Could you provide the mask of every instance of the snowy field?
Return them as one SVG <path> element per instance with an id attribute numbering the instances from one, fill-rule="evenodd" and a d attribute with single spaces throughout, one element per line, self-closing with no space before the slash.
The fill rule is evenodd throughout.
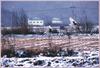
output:
<path id="1" fill-rule="evenodd" d="M 11 58 L 2 58 L 1 61 L 2 59 L 1 63 L 2 67 L 22 67 L 37 68 L 67 68 L 65 67 L 70 68 L 99 68 L 99 61 L 97 57 L 96 57 L 89 59 L 90 58 L 84 59 L 84 57 L 52 57 L 38 56 L 40 57 L 26 58 L 13 58 L 15 57 Z"/>
<path id="2" fill-rule="evenodd" d="M 87 57 L 80 56 L 74 57 L 76 56 L 72 57 L 73 56 L 69 57 L 52 57 L 40 56 L 29 58 L 19 58 L 11 57 L 13 58 L 2 57 L 1 60 L 1 64 L 2 68 L 5 67 L 19 67 L 17 68 L 21 67 L 36 68 L 99 68 L 99 61 L 98 52 L 95 52 L 95 53 L 96 56 L 90 56 L 86 58 Z M 96 48 L 98 48 L 98 41 L 99 39 L 98 34 L 90 35 L 84 35 L 82 34 L 81 36 L 81 34 L 77 36 L 73 35 L 71 36 L 70 47 L 75 48 L 76 50 L 84 48 L 82 49 L 84 50 L 88 50 L 90 49 L 90 52 L 94 50 L 95 51 L 96 51 Z M 38 35 L 40 36 L 36 35 L 16 35 L 15 39 L 16 38 L 15 42 L 16 44 L 16 49 L 18 46 L 18 48 L 22 46 L 23 47 L 24 47 L 28 46 L 32 48 L 32 47 L 34 48 L 35 46 L 42 47 L 47 46 L 48 42 L 48 36 Z M 69 42 L 68 36 L 58 36 L 54 35 L 56 36 L 52 36 L 52 43 L 56 44 L 54 45 L 59 45 L 63 47 L 64 48 L 69 45 L 68 41 Z M 11 37 L 8 39 L 11 40 Z M 88 47 L 89 49 L 87 49 Z"/>

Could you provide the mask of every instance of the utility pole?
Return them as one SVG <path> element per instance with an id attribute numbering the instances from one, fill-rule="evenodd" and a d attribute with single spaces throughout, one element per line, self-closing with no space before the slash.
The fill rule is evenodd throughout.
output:
<path id="1" fill-rule="evenodd" d="M 13 23 L 16 22 L 16 18 L 15 20 L 16 16 L 16 12 L 14 11 L 12 15 L 12 19 L 11 26 L 11 32 L 12 30 L 11 35 L 11 40 L 13 44 L 12 45 L 12 46 L 14 50 L 15 51 L 16 51 L 15 48 L 15 37 L 13 33 L 14 26 Z"/>
<path id="2" fill-rule="evenodd" d="M 71 8 L 73 18 L 75 19 L 76 18 L 75 11 L 76 7 L 74 6 L 69 7 Z"/>
<path id="3" fill-rule="evenodd" d="M 83 10 L 84 18 L 85 23 L 84 21 L 85 25 L 85 32 L 87 33 L 88 28 L 87 23 L 87 17 L 86 12 L 87 11 Z"/>
<path id="4" fill-rule="evenodd" d="M 71 6 L 70 9 L 71 9 L 73 18 L 75 19 L 76 17 L 74 9 L 77 8 L 75 6 Z M 71 40 L 71 33 L 70 35 L 71 32 L 69 30 L 67 37 L 68 35 L 69 44 L 68 48 L 70 48 L 70 42 L 71 44 L 70 38 Z"/>
<path id="5" fill-rule="evenodd" d="M 52 30 L 51 26 L 48 26 L 48 41 L 49 47 L 53 47 L 52 46 L 51 42 L 52 43 L 51 31 Z"/>

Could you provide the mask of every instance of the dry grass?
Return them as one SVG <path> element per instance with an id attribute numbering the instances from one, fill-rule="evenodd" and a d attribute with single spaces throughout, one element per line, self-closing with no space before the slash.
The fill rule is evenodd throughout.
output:
<path id="1" fill-rule="evenodd" d="M 26 39 L 20 38 L 16 38 L 15 42 L 11 41 L 10 42 L 11 44 L 15 44 L 13 43 L 17 44 L 14 46 L 17 48 L 22 48 L 20 47 L 25 48 L 35 48 L 38 49 L 36 48 L 40 49 L 45 47 L 49 47 L 50 46 L 49 43 L 51 43 L 51 46 L 56 46 L 64 48 L 66 47 L 75 48 L 86 49 L 84 48 L 90 49 L 96 47 L 94 48 L 98 48 L 99 38 L 96 36 L 71 36 L 71 39 L 68 39 L 68 36 L 52 36 L 51 40 L 48 40 L 50 39 L 43 37 L 45 38 L 24 38 Z"/>

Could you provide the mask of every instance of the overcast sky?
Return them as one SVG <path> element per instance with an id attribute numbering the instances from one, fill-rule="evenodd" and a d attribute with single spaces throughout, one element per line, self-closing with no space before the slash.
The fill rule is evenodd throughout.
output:
<path id="1" fill-rule="evenodd" d="M 74 10 L 74 15 L 76 16 L 76 20 L 81 21 L 82 19 L 83 21 L 86 14 L 87 16 L 89 21 L 92 21 L 94 23 L 98 23 L 98 2 L 96 1 L 80 1 L 74 2 L 76 1 L 69 1 L 71 2 L 67 1 L 66 2 L 64 1 L 59 1 L 61 2 L 57 1 L 8 1 L 10 2 L 6 1 L 3 1 L 1 7 L 6 9 L 10 11 L 17 10 L 23 8 L 26 12 L 29 18 L 39 17 L 43 19 L 55 17 L 57 17 L 61 18 L 64 22 L 64 23 L 68 23 L 69 22 L 68 19 L 71 15 L 73 18 L 73 14 L 72 11 Z M 74 6 L 76 8 L 72 9 L 73 8 L 70 8 Z M 85 10 L 85 15 L 84 13 Z"/>

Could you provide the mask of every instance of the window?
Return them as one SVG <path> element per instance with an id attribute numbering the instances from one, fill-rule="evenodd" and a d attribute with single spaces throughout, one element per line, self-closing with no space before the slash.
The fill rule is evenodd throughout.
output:
<path id="1" fill-rule="evenodd" d="M 31 23 L 30 21 L 29 23 Z"/>
<path id="2" fill-rule="evenodd" d="M 35 23 L 34 21 L 33 23 Z"/>

